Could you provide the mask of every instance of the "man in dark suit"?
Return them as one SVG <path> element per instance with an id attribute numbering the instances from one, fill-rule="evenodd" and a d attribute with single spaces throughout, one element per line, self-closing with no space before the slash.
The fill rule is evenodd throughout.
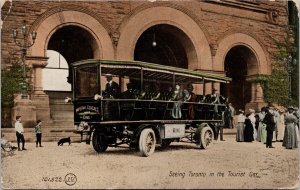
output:
<path id="1" fill-rule="evenodd" d="M 272 146 L 273 132 L 275 129 L 275 122 L 274 117 L 270 110 L 272 109 L 268 107 L 266 109 L 266 114 L 263 120 L 263 123 L 267 124 L 266 125 L 267 136 L 266 141 L 266 148 L 275 148 Z"/>
<path id="2" fill-rule="evenodd" d="M 107 83 L 105 87 L 104 93 L 104 97 L 109 98 L 116 98 L 118 95 L 119 89 L 119 85 L 115 82 L 112 80 L 112 75 L 108 74 L 106 75 Z"/>

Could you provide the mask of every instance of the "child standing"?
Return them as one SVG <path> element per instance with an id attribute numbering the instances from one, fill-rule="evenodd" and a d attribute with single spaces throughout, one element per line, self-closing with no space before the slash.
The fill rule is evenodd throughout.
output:
<path id="1" fill-rule="evenodd" d="M 41 144 L 42 133 L 41 128 L 41 124 L 42 124 L 41 120 L 37 120 L 37 124 L 35 128 L 36 138 L 36 147 L 38 147 L 38 143 L 40 147 L 43 147 Z"/>
<path id="2" fill-rule="evenodd" d="M 18 147 L 18 151 L 24 150 L 28 150 L 25 147 L 24 129 L 22 124 L 21 121 L 21 116 L 16 116 L 16 120 L 15 127 L 16 134 Z M 22 142 L 22 149 L 20 149 L 20 142 Z"/>

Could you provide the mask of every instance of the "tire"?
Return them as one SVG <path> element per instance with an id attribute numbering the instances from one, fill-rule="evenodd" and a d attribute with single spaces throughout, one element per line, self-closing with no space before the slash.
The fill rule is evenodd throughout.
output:
<path id="1" fill-rule="evenodd" d="M 102 134 L 101 134 L 94 132 L 93 135 L 92 140 L 92 144 L 95 151 L 99 153 L 104 152 L 105 152 L 108 146 L 108 144 L 105 140 L 105 136 Z"/>
<path id="2" fill-rule="evenodd" d="M 146 128 L 145 130 L 144 128 L 140 135 L 139 142 L 139 148 L 141 155 L 147 157 L 153 154 L 155 150 L 156 141 L 155 134 L 153 130 L 149 128 Z"/>
<path id="3" fill-rule="evenodd" d="M 170 147 L 169 146 L 171 143 L 172 142 L 174 141 L 171 139 L 165 139 L 163 140 L 162 141 L 161 147 L 164 148 Z"/>
<path id="4" fill-rule="evenodd" d="M 201 147 L 203 149 L 207 149 L 210 145 L 212 142 L 214 138 L 214 135 L 212 129 L 209 127 L 204 127 L 201 131 L 200 137 Z"/>

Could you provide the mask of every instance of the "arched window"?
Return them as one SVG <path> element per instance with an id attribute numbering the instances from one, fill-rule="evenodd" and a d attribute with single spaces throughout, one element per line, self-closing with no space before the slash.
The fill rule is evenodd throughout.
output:
<path id="1" fill-rule="evenodd" d="M 51 50 L 47 50 L 47 57 L 49 57 L 48 61 L 48 65 L 43 69 L 43 76 L 42 80 L 44 89 L 46 91 L 71 91 L 71 86 L 72 85 L 67 82 L 67 78 L 69 73 L 67 61 L 66 60 L 59 52 Z"/>

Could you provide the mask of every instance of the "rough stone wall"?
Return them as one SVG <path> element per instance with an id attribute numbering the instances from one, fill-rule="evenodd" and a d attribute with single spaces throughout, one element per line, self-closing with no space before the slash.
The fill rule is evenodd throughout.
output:
<path id="1" fill-rule="evenodd" d="M 285 1 L 260 1 L 259 6 L 255 4 L 250 4 L 246 7 L 244 2 L 238 6 L 232 5 L 232 0 L 218 2 L 196 1 L 189 1 L 155 2 L 154 3 L 143 1 L 102 1 L 80 2 L 68 1 L 64 2 L 44 1 L 13 1 L 9 16 L 7 13 L 10 6 L 10 2 L 6 2 L 2 9 L 1 16 L 6 19 L 3 21 L 1 41 L 2 51 L 1 61 L 3 66 L 9 63 L 9 55 L 20 56 L 20 50 L 14 43 L 12 39 L 11 30 L 20 27 L 24 18 L 29 26 L 44 13 L 56 7 L 61 7 L 61 9 L 67 9 L 73 6 L 81 7 L 94 13 L 94 15 L 105 22 L 111 31 L 110 32 L 117 31 L 122 22 L 134 15 L 135 12 L 151 6 L 169 6 L 181 10 L 196 20 L 204 31 L 209 42 L 213 44 L 231 32 L 243 32 L 249 34 L 256 39 L 270 52 L 275 51 L 276 47 L 267 36 L 265 32 L 279 39 L 284 35 L 284 27 L 287 23 L 287 6 Z M 276 10 L 274 19 L 270 18 L 270 10 Z M 19 38 L 21 36 L 19 31 Z"/>

